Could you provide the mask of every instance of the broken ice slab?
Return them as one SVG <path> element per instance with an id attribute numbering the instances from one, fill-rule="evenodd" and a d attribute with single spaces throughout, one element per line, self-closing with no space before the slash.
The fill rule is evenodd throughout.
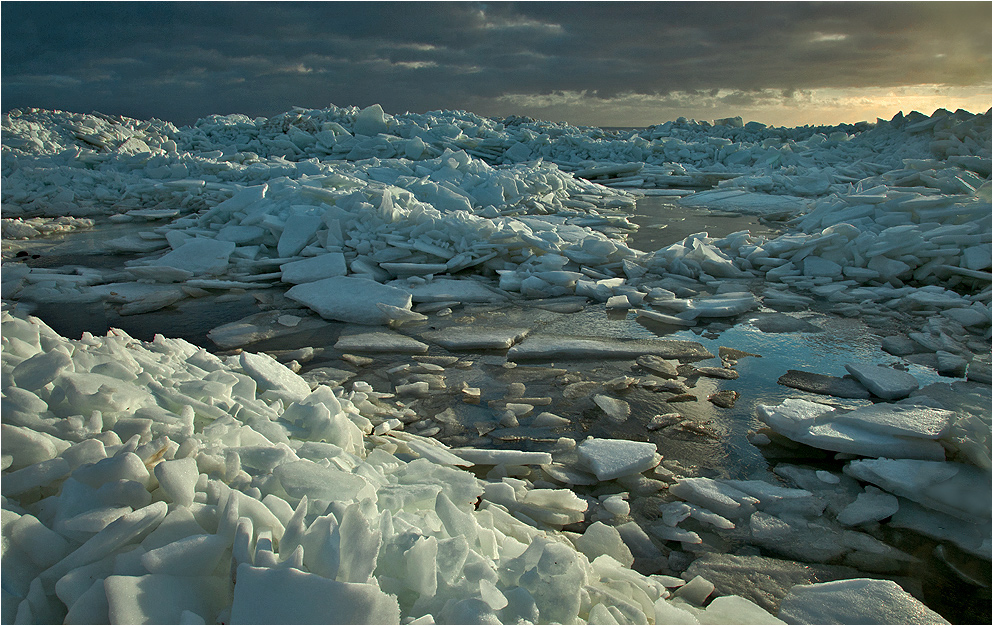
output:
<path id="1" fill-rule="evenodd" d="M 992 521 L 992 478 L 988 473 L 973 466 L 960 463 L 926 461 L 907 459 L 880 458 L 853 461 L 844 467 L 844 472 L 860 480 L 872 483 L 891 493 L 914 501 L 927 507 L 975 524 L 986 524 Z"/>
<path id="2" fill-rule="evenodd" d="M 867 486 L 865 491 L 857 496 L 856 500 L 843 509 L 837 516 L 837 521 L 848 526 L 853 526 L 882 520 L 892 516 L 899 508 L 898 499 L 893 495 L 871 486 Z"/>
<path id="3" fill-rule="evenodd" d="M 739 373 L 734 369 L 719 367 L 698 367 L 693 370 L 695 374 L 706 377 L 728 380 L 734 380 L 739 378 Z"/>
<path id="4" fill-rule="evenodd" d="M 285 222 L 277 244 L 277 254 L 281 257 L 291 257 L 299 254 L 311 239 L 315 236 L 317 231 L 322 224 L 321 216 L 316 214 L 295 214 L 289 216 Z"/>
<path id="5" fill-rule="evenodd" d="M 478 465 L 550 465 L 552 461 L 552 454 L 544 452 L 535 452 L 507 449 L 485 449 L 462 447 L 464 448 L 451 448 L 450 452 L 471 463 Z"/>
<path id="6" fill-rule="evenodd" d="M 686 310 L 679 315 L 684 318 L 688 319 L 722 317 L 733 317 L 754 309 L 760 305 L 757 299 L 753 294 L 730 293 L 732 294 L 723 294 L 703 299 L 695 299 L 691 300 Z"/>
<path id="7" fill-rule="evenodd" d="M 760 556 L 742 556 L 710 552 L 697 557 L 683 574 L 687 577 L 702 576 L 716 585 L 722 593 L 738 595 L 755 603 L 773 614 L 777 614 L 781 601 L 794 585 L 822 582 L 839 579 L 851 578 L 858 575 L 858 571 L 849 567 L 805 563 Z"/>
<path id="8" fill-rule="evenodd" d="M 627 402 L 601 394 L 597 394 L 592 398 L 596 405 L 613 421 L 618 423 L 626 421 L 630 415 L 631 409 Z"/>
<path id="9" fill-rule="evenodd" d="M 383 303 L 410 310 L 412 302 L 410 294 L 406 291 L 382 284 L 372 280 L 347 276 L 337 276 L 294 286 L 286 292 L 285 296 L 315 310 L 322 318 L 369 325 L 385 325 L 393 318 L 379 309 L 376 303 Z"/>
<path id="10" fill-rule="evenodd" d="M 312 332 L 330 327 L 328 322 L 311 315 L 302 316 L 292 315 L 283 310 L 263 312 L 251 315 L 236 321 L 213 328 L 206 335 L 221 349 L 229 349 L 246 346 L 260 341 L 302 332 Z"/>
<path id="11" fill-rule="evenodd" d="M 578 312 L 584 309 L 589 302 L 588 298 L 581 296 L 560 296 L 562 297 L 545 298 L 525 301 L 520 303 L 524 306 L 560 313 L 571 313 Z"/>
<path id="12" fill-rule="evenodd" d="M 789 370 L 777 380 L 779 384 L 807 392 L 843 398 L 867 399 L 871 397 L 871 393 L 856 379 L 848 377 L 837 377 L 799 370 Z"/>
<path id="13" fill-rule="evenodd" d="M 442 331 L 424 333 L 423 338 L 448 350 L 505 350 L 524 338 L 530 332 L 530 328 L 477 328 L 469 326 L 461 326 L 448 328 Z"/>
<path id="14" fill-rule="evenodd" d="M 552 464 L 542 465 L 542 469 L 554 480 L 569 485 L 593 485 L 597 484 L 598 480 L 594 475 L 588 473 L 560 463 L 550 463 Z"/>
<path id="15" fill-rule="evenodd" d="M 191 272 L 195 275 L 214 275 L 223 273 L 229 265 L 229 259 L 236 246 L 233 242 L 227 242 L 204 238 L 195 237 L 187 240 L 181 245 L 158 259 L 145 264 L 149 266 L 165 266 Z"/>
<path id="16" fill-rule="evenodd" d="M 112 251 L 143 253 L 153 252 L 168 247 L 168 243 L 164 238 L 154 239 L 148 239 L 138 235 L 126 235 L 119 238 L 113 239 L 106 242 L 106 247 Z"/>
<path id="17" fill-rule="evenodd" d="M 345 352 L 372 353 L 388 353 L 419 354 L 427 352 L 428 345 L 405 335 L 391 331 L 358 331 L 353 330 L 343 333 L 333 348 Z"/>
<path id="18" fill-rule="evenodd" d="M 413 263 L 407 262 L 380 262 L 379 267 L 399 278 L 404 278 L 412 276 L 426 276 L 436 274 L 445 273 L 448 269 L 446 264 Z"/>
<path id="19" fill-rule="evenodd" d="M 931 407 L 900 404 L 878 403 L 838 415 L 835 420 L 849 422 L 873 431 L 894 435 L 932 439 L 939 439 L 947 433 L 956 415 L 955 412 Z"/>
<path id="20" fill-rule="evenodd" d="M 178 302 L 186 297 L 186 293 L 177 288 L 177 289 L 158 291 L 160 292 L 149 293 L 141 297 L 123 304 L 118 311 L 121 316 L 134 315 L 156 311 L 162 309 Z"/>
<path id="21" fill-rule="evenodd" d="M 738 519 L 743 518 L 753 513 L 760 500 L 721 481 L 703 477 L 697 478 L 682 478 L 669 489 L 670 493 L 713 512 L 722 517 L 730 519 Z"/>
<path id="22" fill-rule="evenodd" d="M 473 462 L 465 459 L 451 452 L 450 448 L 438 442 L 407 433 L 395 431 L 392 435 L 401 440 L 416 454 L 433 462 L 440 465 L 449 465 L 465 467 L 473 466 Z"/>
<path id="23" fill-rule="evenodd" d="M 573 337 L 531 336 L 509 349 L 507 359 L 511 361 L 579 359 L 632 359 L 642 355 L 653 355 L 668 359 L 676 359 L 682 361 L 695 361 L 714 357 L 699 342 L 660 339 L 652 340 L 613 340 Z"/>
<path id="24" fill-rule="evenodd" d="M 495 303 L 507 301 L 507 296 L 491 288 L 479 281 L 444 278 L 435 278 L 434 280 L 421 284 L 411 284 L 404 280 L 392 281 L 389 285 L 402 289 L 410 293 L 413 302 L 421 303 L 428 302 L 442 302 L 446 301 L 482 303 Z"/>
<path id="25" fill-rule="evenodd" d="M 327 252 L 314 257 L 310 257 L 302 260 L 285 263 L 280 266 L 282 282 L 294 284 L 300 284 L 312 282 L 335 276 L 345 276 L 348 272 L 345 258 L 342 253 Z"/>
<path id="26" fill-rule="evenodd" d="M 679 205 L 687 207 L 698 207 L 713 210 L 730 211 L 745 214 L 769 215 L 782 214 L 796 214 L 807 208 L 811 204 L 810 200 L 794 196 L 782 195 L 774 195 L 758 192 L 749 192 L 739 189 L 714 189 L 696 193 L 678 200 Z"/>
<path id="27" fill-rule="evenodd" d="M 682 327 L 692 327 L 696 325 L 696 320 L 688 320 L 678 317 L 668 315 L 654 311 L 645 309 L 638 309 L 635 314 L 639 320 L 646 320 L 663 324 Z"/>
<path id="28" fill-rule="evenodd" d="M 662 458 L 657 453 L 657 447 L 654 443 L 616 439 L 606 439 L 589 437 L 578 446 L 578 459 L 580 468 L 591 472 L 601 481 L 613 480 L 617 478 L 639 474 L 659 464 Z"/>
<path id="29" fill-rule="evenodd" d="M 793 333 L 797 332 L 810 333 L 822 332 L 823 329 L 810 323 L 805 320 L 780 313 L 759 313 L 748 318 L 748 322 L 764 333 Z"/>
<path id="30" fill-rule="evenodd" d="M 761 405 L 757 406 L 757 417 L 777 432 L 794 441 L 821 449 L 872 457 L 888 457 L 942 461 L 945 457 L 944 447 L 934 440 L 915 437 L 894 435 L 872 429 L 872 422 L 862 423 L 840 419 L 843 414 L 832 407 L 799 399 L 788 399 L 778 406 Z"/>
<path id="31" fill-rule="evenodd" d="M 890 580 L 859 578 L 807 585 L 795 585 L 781 602 L 779 617 L 789 624 L 950 624 L 945 619 Z"/>
<path id="32" fill-rule="evenodd" d="M 899 501 L 899 507 L 888 524 L 893 527 L 909 529 L 940 541 L 949 541 L 968 553 L 979 556 L 986 561 L 992 560 L 992 523 L 978 524 L 919 505 L 911 501 L 904 499 Z"/>
<path id="33" fill-rule="evenodd" d="M 637 365 L 650 371 L 654 374 L 662 378 L 669 379 L 674 379 L 678 377 L 678 362 L 673 360 L 667 360 L 654 355 L 641 355 L 636 360 Z"/>
<path id="34" fill-rule="evenodd" d="M 849 373 L 859 380 L 866 388 L 879 398 L 890 400 L 898 400 L 907 396 L 919 387 L 919 382 L 910 374 L 904 371 L 882 366 L 863 364 L 849 364 L 845 366 Z"/>
<path id="35" fill-rule="evenodd" d="M 184 282 L 194 276 L 193 272 L 186 270 L 165 266 L 129 266 L 126 271 L 133 275 L 137 279 L 141 279 L 164 283 Z"/>
<path id="36" fill-rule="evenodd" d="M 276 623 L 287 619 L 304 623 L 322 623 L 332 621 L 344 624 L 400 624 L 400 610 L 395 596 L 384 593 L 377 584 L 343 582 L 290 567 L 253 567 L 247 562 L 237 567 L 231 610 L 231 623 Z"/>
<path id="37" fill-rule="evenodd" d="M 112 522 L 60 561 L 41 573 L 40 577 L 43 583 L 52 585 L 70 571 L 79 567 L 93 563 L 119 551 L 124 547 L 144 537 L 164 519 L 168 510 L 168 504 L 160 501 L 126 514 Z"/>
<path id="38" fill-rule="evenodd" d="M 243 352 L 239 355 L 238 360 L 245 373 L 255 381 L 259 392 L 272 391 L 273 394 L 291 401 L 299 401 L 310 394 L 310 386 L 305 380 L 288 368 L 266 354 Z"/>
<path id="39" fill-rule="evenodd" d="M 695 532 L 662 524 L 655 523 L 647 528 L 655 536 L 663 541 L 673 541 L 680 542 L 684 544 L 701 544 L 702 540 L 699 535 Z"/>

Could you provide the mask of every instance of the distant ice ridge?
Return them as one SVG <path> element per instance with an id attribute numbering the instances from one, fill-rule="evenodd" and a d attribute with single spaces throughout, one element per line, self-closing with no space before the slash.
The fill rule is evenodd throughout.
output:
<path id="1" fill-rule="evenodd" d="M 515 467 L 515 475 L 583 476 L 588 480 L 649 480 L 639 474 L 659 463 L 654 444 L 590 438 L 577 447 L 585 472 L 551 462 L 551 453 L 451 448 L 400 430 L 401 411 L 367 386 L 351 389 L 311 384 L 267 355 L 248 353 L 220 358 L 177 338 L 136 341 L 121 331 L 66 341 L 36 318 L 18 319 L 2 312 L 3 440 L 3 619 L 12 623 L 326 622 L 330 619 L 346 623 L 576 623 L 580 620 L 625 623 L 780 623 L 772 614 L 741 597 L 726 595 L 702 607 L 714 587 L 704 580 L 642 575 L 630 567 L 636 558 L 651 558 L 656 572 L 665 558 L 634 521 L 612 526 L 596 521 L 582 534 L 561 532 L 561 526 L 583 520 L 594 501 L 597 515 L 626 516 L 630 506 L 617 495 L 600 502 L 523 478 L 481 479 L 461 468 L 475 464 Z"/>
<path id="2" fill-rule="evenodd" d="M 869 177 L 902 168 L 904 159 L 940 159 L 987 177 L 989 164 L 985 116 L 939 110 L 929 118 L 916 113 L 871 125 L 863 123 L 833 127 L 770 128 L 753 122 L 743 126 L 722 119 L 716 126 L 682 119 L 638 131 L 618 133 L 522 118 L 490 119 L 462 111 L 438 111 L 422 114 L 389 115 L 376 105 L 366 108 L 297 109 L 273 117 L 251 119 L 244 115 L 210 116 L 189 127 L 178 128 L 168 122 L 34 110 L 16 111 L 4 116 L 4 176 L 13 175 L 12 184 L 5 181 L 3 199 L 9 210 L 48 210 L 60 215 L 83 211 L 103 212 L 108 204 L 124 207 L 148 206 L 149 199 L 169 200 L 171 192 L 190 187 L 186 206 L 208 202 L 227 183 L 251 184 L 280 176 L 295 178 L 319 171 L 319 164 L 329 160 L 360 162 L 373 159 L 431 160 L 448 151 L 465 151 L 492 164 L 510 164 L 542 159 L 578 175 L 619 187 L 678 187 L 705 188 L 721 182 L 740 189 L 817 197 Z M 32 178 L 41 178 L 48 188 L 30 184 Z M 197 191 L 194 180 L 206 182 Z M 85 188 L 97 185 L 94 195 Z"/>

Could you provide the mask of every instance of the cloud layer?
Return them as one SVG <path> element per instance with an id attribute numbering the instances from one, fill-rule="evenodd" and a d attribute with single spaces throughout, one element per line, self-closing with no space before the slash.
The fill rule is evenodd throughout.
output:
<path id="1" fill-rule="evenodd" d="M 465 109 L 488 115 L 522 114 L 599 125 L 643 125 L 682 115 L 707 119 L 737 112 L 772 123 L 822 122 L 815 116 L 849 114 L 884 101 L 890 110 L 901 94 L 951 107 L 992 102 L 992 5 L 985 3 L 664 3 L 381 3 L 365 2 L 81 3 L 4 3 L 2 7 L 2 109 L 30 106 L 164 118 L 183 124 L 212 113 L 274 114 L 294 107 L 381 103 L 387 111 Z"/>

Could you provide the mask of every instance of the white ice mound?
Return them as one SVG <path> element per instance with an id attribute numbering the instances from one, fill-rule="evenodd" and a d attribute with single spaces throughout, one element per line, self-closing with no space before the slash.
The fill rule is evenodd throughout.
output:
<path id="1" fill-rule="evenodd" d="M 412 304 L 411 296 L 408 292 L 367 279 L 348 276 L 337 276 L 294 286 L 286 292 L 286 296 L 310 308 L 326 319 L 371 325 L 385 325 L 392 319 L 376 305 L 381 303 L 409 310 Z"/>
<path id="2" fill-rule="evenodd" d="M 590 502 L 567 489 L 544 489 L 524 479 L 479 480 L 454 453 L 478 462 L 509 467 L 532 463 L 552 468 L 550 453 L 509 450 L 450 450 L 413 435 L 373 434 L 373 424 L 383 424 L 383 399 L 373 406 L 368 392 L 318 385 L 315 389 L 269 356 L 249 353 L 220 358 L 181 340 L 137 341 L 120 331 L 68 341 L 35 319 L 22 320 L 3 311 L 0 368 L 3 372 L 3 617 L 6 622 L 249 623 L 255 622 L 332 623 L 491 623 L 609 621 L 636 623 L 725 620 L 726 599 L 709 619 L 705 609 L 680 609 L 660 580 L 629 569 L 635 554 L 657 562 L 661 554 L 631 522 L 617 528 L 594 523 L 586 534 L 560 533 L 560 527 L 583 521 Z M 579 451 L 603 480 L 635 474 L 658 464 L 654 443 L 589 439 Z M 20 378 L 35 387 L 34 392 L 14 386 Z M 610 509 L 622 513 L 629 508 L 611 502 Z"/>
<path id="3" fill-rule="evenodd" d="M 779 618 L 790 624 L 950 624 L 946 620 L 904 590 L 894 581 L 873 579 L 850 579 L 809 585 L 795 585 L 783 600 L 778 614 Z"/>

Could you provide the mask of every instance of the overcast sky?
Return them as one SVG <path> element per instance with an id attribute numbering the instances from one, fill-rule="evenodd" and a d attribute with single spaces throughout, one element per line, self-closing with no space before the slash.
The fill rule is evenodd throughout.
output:
<path id="1" fill-rule="evenodd" d="M 734 115 L 776 125 L 853 122 L 916 109 L 928 114 L 938 107 L 985 112 L 992 104 L 992 3 L 913 2 L 769 3 L 572 2 L 526 3 L 226 2 L 91 2 L 65 3 L 5 2 L 0 5 L 2 36 L 2 108 L 35 107 L 159 118 L 186 125 L 205 115 L 233 113 L 270 116 L 292 108 L 381 104 L 387 112 L 465 109 L 484 115 L 521 115 L 600 126 L 642 126 L 684 116 L 707 120 Z"/>

